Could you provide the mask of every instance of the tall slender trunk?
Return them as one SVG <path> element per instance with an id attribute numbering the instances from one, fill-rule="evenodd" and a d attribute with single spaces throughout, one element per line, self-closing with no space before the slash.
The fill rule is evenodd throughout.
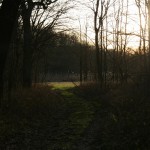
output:
<path id="1" fill-rule="evenodd" d="M 106 30 L 105 37 L 106 35 L 105 39 L 106 41 L 105 42 L 105 46 L 104 59 L 104 80 L 105 88 L 107 85 L 107 70 L 108 72 L 107 68 L 108 70 L 107 66 L 108 68 L 107 63 L 107 59 L 108 45 L 108 18 L 106 15 Z"/>
<path id="2" fill-rule="evenodd" d="M 32 43 L 32 34 L 31 30 L 30 19 L 32 11 L 32 7 L 31 9 L 27 8 L 29 9 L 24 9 L 22 13 L 23 23 L 24 37 L 23 54 L 23 87 L 27 88 L 31 87 L 32 83 L 32 58 L 33 54 Z"/>
<path id="3" fill-rule="evenodd" d="M 81 30 L 81 24 L 79 19 L 80 31 L 80 85 L 82 85 L 83 79 L 83 56 L 82 43 Z"/>
<path id="4" fill-rule="evenodd" d="M 146 41 L 145 36 L 146 38 L 147 24 L 147 20 L 146 7 L 145 9 L 145 14 L 146 14 L 145 18 L 146 22 L 144 27 L 142 31 L 144 32 L 142 32 L 143 40 L 143 45 L 144 59 L 144 65 L 145 70 L 146 74 L 148 70 L 147 58 L 146 45 Z"/>
<path id="5" fill-rule="evenodd" d="M 99 44 L 99 40 L 98 35 L 99 37 L 100 24 L 97 23 L 99 23 L 98 19 L 99 21 L 98 17 L 99 19 L 98 15 L 99 7 L 99 2 L 101 1 L 97 0 L 96 7 L 96 9 L 94 13 L 94 23 L 95 37 L 95 43 L 96 55 L 96 59 L 97 73 L 97 79 L 100 84 L 101 82 L 101 71 L 100 66 L 101 68 L 100 59 L 100 51 Z"/>
<path id="6" fill-rule="evenodd" d="M 147 5 L 148 9 L 148 31 L 149 43 L 148 41 L 149 49 L 149 62 L 148 66 L 149 70 L 148 68 L 150 74 L 150 0 L 148 0 L 148 7 Z"/>
<path id="7" fill-rule="evenodd" d="M 124 71 L 124 78 L 125 82 L 127 82 L 128 74 L 127 76 L 128 72 L 128 71 L 127 67 L 128 69 L 127 65 L 126 54 L 127 40 L 127 36 L 126 34 L 124 38 L 125 38 L 125 40 L 123 48 L 123 57 Z M 125 31 L 124 29 L 125 35 L 127 31 L 128 15 L 128 0 L 127 1 L 127 6 L 126 11 L 125 24 Z"/>
<path id="8" fill-rule="evenodd" d="M 116 34 L 115 32 L 116 38 L 115 36 L 116 40 L 116 44 L 115 49 L 116 49 L 115 60 L 116 65 L 115 68 L 116 72 L 115 75 L 115 79 L 118 84 L 119 80 L 119 73 L 120 69 L 119 71 L 120 66 L 119 57 L 119 34 L 120 30 L 119 32 L 119 27 L 121 23 L 119 18 L 120 14 L 120 8 L 121 10 L 120 4 L 120 0 L 119 2 L 119 7 L 117 11 L 116 26 L 116 32 L 115 30 Z"/>
<path id="9" fill-rule="evenodd" d="M 97 70 L 97 75 L 98 73 L 97 77 L 99 83 L 101 81 L 101 77 L 100 64 L 100 54 L 98 40 L 98 31 L 95 31 L 95 41 L 96 55 L 96 60 Z"/>
<path id="10" fill-rule="evenodd" d="M 87 17 L 86 20 L 86 32 L 85 30 L 86 36 L 86 46 L 84 52 L 84 81 L 87 81 L 88 77 L 88 63 L 87 61 L 88 57 L 87 59 L 88 55 L 88 47 L 87 34 L 88 34 L 87 31 L 88 27 L 87 22 Z"/>
<path id="11" fill-rule="evenodd" d="M 101 25 L 100 39 L 100 44 L 101 42 L 100 47 L 100 72 L 101 84 L 103 84 L 103 22 Z"/>

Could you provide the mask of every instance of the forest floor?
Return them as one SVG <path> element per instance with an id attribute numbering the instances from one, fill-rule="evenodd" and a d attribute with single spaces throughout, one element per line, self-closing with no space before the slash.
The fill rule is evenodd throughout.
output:
<path id="1" fill-rule="evenodd" d="M 1 111 L 0 118 L 0 150 L 131 150 L 150 150 L 150 105 L 149 96 L 143 95 L 136 89 L 131 86 L 122 86 L 118 88 L 114 86 L 112 89 L 108 89 L 102 90 L 96 86 L 91 84 L 89 85 L 77 86 L 72 83 L 53 83 L 46 85 L 39 85 L 31 89 L 21 89 L 13 92 L 12 97 L 9 103 L 10 105 L 6 107 Z"/>

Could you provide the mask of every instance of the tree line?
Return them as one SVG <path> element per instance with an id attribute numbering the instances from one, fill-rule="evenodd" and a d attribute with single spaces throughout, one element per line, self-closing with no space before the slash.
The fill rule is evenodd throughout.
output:
<path id="1" fill-rule="evenodd" d="M 81 83 L 89 80 L 89 74 L 93 74 L 93 79 L 102 87 L 107 85 L 110 81 L 116 83 L 120 83 L 127 82 L 132 74 L 136 74 L 136 76 L 140 76 L 137 80 L 143 80 L 143 74 L 145 82 L 149 83 L 150 59 L 149 44 L 150 32 L 149 28 L 150 24 L 150 14 L 149 1 L 144 1 L 135 0 L 135 5 L 138 11 L 137 15 L 139 20 L 134 22 L 138 24 L 138 33 L 129 32 L 129 27 L 128 25 L 130 18 L 129 10 L 130 4 L 128 0 L 98 0 L 88 1 L 88 3 L 84 4 L 93 16 L 92 25 L 95 36 L 94 44 L 91 44 L 88 40 L 88 28 L 87 24 L 84 31 L 80 27 L 80 33 L 76 34 L 68 28 L 64 28 L 63 23 L 65 19 L 64 15 L 73 7 L 71 0 L 67 0 L 62 2 L 57 0 L 2 0 L 0 7 L 0 55 L 0 95 L 2 99 L 5 87 L 10 91 L 13 87 L 21 86 L 25 88 L 31 87 L 33 82 L 38 82 L 38 78 L 42 72 L 45 75 L 50 72 L 68 72 L 68 70 L 79 73 L 80 77 L 79 79 Z M 128 44 L 130 37 L 138 37 L 138 49 L 130 48 Z M 85 37 L 83 37 L 83 31 L 85 33 Z M 142 22 L 143 18 L 146 22 Z"/>
<path id="2" fill-rule="evenodd" d="M 144 74 L 144 76 L 148 76 L 144 79 L 149 85 L 150 57 L 149 59 L 150 53 L 149 45 L 150 37 L 150 7 L 150 2 L 146 0 L 141 1 L 137 0 L 131 2 L 127 0 L 94 0 L 92 1 L 87 1 L 87 4 L 83 3 L 91 12 L 93 15 L 93 24 L 92 28 L 94 29 L 95 37 L 95 41 L 94 42 L 96 55 L 95 59 L 96 63 L 96 79 L 98 83 L 102 86 L 106 84 L 107 80 L 107 72 L 111 72 L 113 81 L 118 83 L 127 82 L 127 81 L 132 71 L 138 74 Z M 131 31 L 131 25 L 131 21 L 138 29 L 135 31 Z M 135 60 L 130 58 L 136 59 L 137 65 L 139 67 L 132 68 L 133 70 L 131 71 L 130 66 L 134 66 Z M 112 64 L 111 70 L 109 64 L 108 66 L 110 60 L 109 56 L 111 52 Z M 133 43 L 132 49 L 129 44 L 132 37 Z M 132 9 L 135 9 L 135 14 Z M 131 8 L 132 4 L 134 7 Z M 136 46 L 134 44 L 135 42 Z"/>

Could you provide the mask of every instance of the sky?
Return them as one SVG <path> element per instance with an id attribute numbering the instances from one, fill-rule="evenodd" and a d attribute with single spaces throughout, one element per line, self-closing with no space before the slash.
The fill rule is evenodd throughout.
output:
<path id="1" fill-rule="evenodd" d="M 77 3 L 77 4 L 74 9 L 70 10 L 69 15 L 71 15 L 72 19 L 69 22 L 69 26 L 75 29 L 74 30 L 74 31 L 79 33 L 79 32 L 81 28 L 82 34 L 82 39 L 84 40 L 85 38 L 86 26 L 88 26 L 88 33 L 87 31 L 89 41 L 91 44 L 93 40 L 94 41 L 93 18 L 93 13 L 91 9 L 89 7 L 93 6 L 87 2 L 91 1 L 89 0 L 84 0 L 84 3 L 86 4 Z M 138 10 L 136 5 L 135 4 L 135 0 L 128 0 L 129 2 L 128 7 L 129 5 L 128 13 L 129 15 L 127 27 L 127 32 L 130 33 L 139 34 L 139 25 Z M 137 36 L 130 36 L 128 39 L 128 46 L 131 47 L 138 47 L 139 39 Z M 111 32 L 112 30 L 112 26 L 116 27 L 115 26 L 115 24 L 113 20 L 110 20 L 108 19 L 110 23 L 108 23 L 109 29 Z M 113 11 L 114 13 L 114 6 L 113 6 L 109 8 L 109 10 L 110 16 Z M 124 0 L 124 5 L 125 3 L 124 10 L 126 9 L 126 4 L 127 0 Z M 142 19 L 143 25 L 145 22 L 145 18 Z M 124 25 L 122 25 L 122 30 L 124 27 Z M 123 20 L 125 21 L 125 16 Z M 115 5 L 116 9 L 117 9 L 117 4 L 116 7 Z M 119 1 L 122 2 L 121 0 Z"/>

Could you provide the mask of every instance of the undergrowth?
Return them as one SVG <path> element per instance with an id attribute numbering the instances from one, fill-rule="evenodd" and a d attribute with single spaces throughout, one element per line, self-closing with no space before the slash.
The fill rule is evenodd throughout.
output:
<path id="1" fill-rule="evenodd" d="M 96 121 L 98 128 L 93 132 L 96 132 L 92 140 L 88 143 L 89 150 L 146 150 L 150 150 L 150 96 L 145 94 L 144 91 L 132 84 L 121 85 L 117 86 L 113 86 L 113 88 L 106 89 L 102 89 L 96 85 L 92 85 L 88 84 L 89 85 L 83 85 L 79 88 L 82 89 L 82 96 L 87 97 L 89 101 L 93 101 L 94 106 L 97 111 Z M 84 137 L 82 137 L 86 139 L 86 133 Z"/>
<path id="2" fill-rule="evenodd" d="M 9 106 L 4 109 L 0 115 L 0 149 L 5 150 L 5 149 L 14 150 L 28 150 L 26 149 L 33 150 L 37 149 L 48 150 L 70 150 L 74 143 L 80 136 L 91 120 L 92 116 L 92 109 L 86 102 L 72 94 L 64 90 L 59 89 L 59 93 L 57 90 L 52 90 L 50 86 L 37 86 L 39 87 L 28 89 L 23 89 L 17 90 L 12 93 L 12 97 Z"/>
<path id="3" fill-rule="evenodd" d="M 1 111 L 0 118 L 0 149 L 5 150 L 5 149 L 14 150 L 33 150 L 37 149 L 42 150 L 102 150 L 150 150 L 150 96 L 144 93 L 144 91 L 132 84 L 129 84 L 117 86 L 112 86 L 102 89 L 99 85 L 92 83 L 74 87 L 69 85 L 52 84 L 54 86 L 40 86 L 29 89 L 20 89 L 12 92 L 12 96 L 7 107 Z"/>

